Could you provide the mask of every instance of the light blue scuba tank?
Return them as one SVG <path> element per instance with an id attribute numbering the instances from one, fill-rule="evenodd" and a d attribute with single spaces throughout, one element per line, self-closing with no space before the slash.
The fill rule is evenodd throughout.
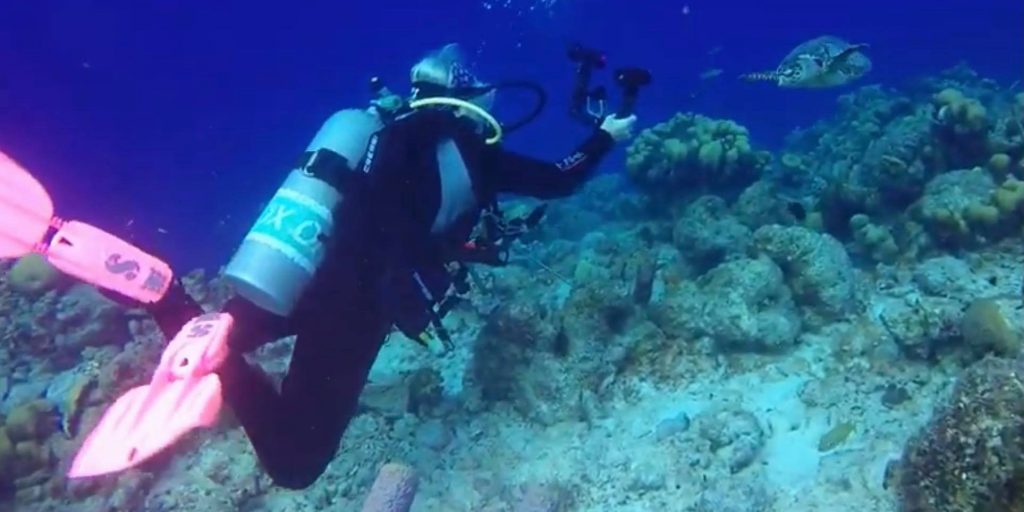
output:
<path id="1" fill-rule="evenodd" d="M 284 316 L 290 313 L 323 260 L 325 251 L 324 236 L 332 232 L 335 222 L 333 212 L 344 196 L 334 186 L 311 174 L 304 167 L 292 170 L 255 222 L 226 268 L 224 275 L 239 295 L 270 312 Z M 337 112 L 327 120 L 307 147 L 307 155 L 325 148 L 344 157 L 353 171 L 362 159 L 371 136 L 383 126 L 381 120 L 373 111 L 350 109 Z"/>

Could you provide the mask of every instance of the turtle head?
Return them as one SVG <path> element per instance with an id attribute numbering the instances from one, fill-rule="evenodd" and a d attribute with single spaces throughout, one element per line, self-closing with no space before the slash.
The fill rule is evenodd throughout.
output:
<path id="1" fill-rule="evenodd" d="M 809 56 L 802 56 L 798 58 L 782 63 L 776 71 L 778 87 L 801 87 L 821 73 L 824 67 L 824 63 L 820 59 Z"/>

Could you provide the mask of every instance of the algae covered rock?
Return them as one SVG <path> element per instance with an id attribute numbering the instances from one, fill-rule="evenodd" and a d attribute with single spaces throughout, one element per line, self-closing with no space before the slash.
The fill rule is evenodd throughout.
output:
<path id="1" fill-rule="evenodd" d="M 958 326 L 962 315 L 963 305 L 959 300 L 943 297 L 923 297 L 907 296 L 899 300 L 888 303 L 879 313 L 879 319 L 905 356 L 915 359 L 932 359 L 944 348 L 958 346 L 960 341 Z"/>
<path id="2" fill-rule="evenodd" d="M 55 430 L 54 404 L 41 398 L 20 405 L 14 408 L 6 418 L 4 427 L 8 436 L 12 442 L 18 442 L 44 439 Z"/>
<path id="3" fill-rule="evenodd" d="M 923 261 L 914 269 L 913 280 L 922 291 L 929 295 L 945 297 L 954 297 L 969 296 L 986 285 L 983 279 L 974 273 L 970 265 L 962 260 L 950 255 L 941 255 Z"/>
<path id="4" fill-rule="evenodd" d="M 740 194 L 732 208 L 733 213 L 737 220 L 753 230 L 768 224 L 794 224 L 801 220 L 789 210 L 792 203 L 781 198 L 779 189 L 770 181 L 762 179 L 749 186 Z"/>
<path id="5" fill-rule="evenodd" d="M 1021 314 L 1012 306 L 1006 305 L 993 298 L 980 298 L 970 303 L 963 316 L 960 329 L 965 343 L 974 350 L 981 353 L 991 352 L 997 355 L 1013 357 L 1020 353 L 1022 341 L 1021 334 L 1010 320 L 1012 314 Z M 1015 299 L 1013 303 L 1020 304 Z"/>
<path id="6" fill-rule="evenodd" d="M 559 334 L 559 327 L 549 313 L 536 305 L 526 302 L 505 303 L 492 313 L 477 339 L 477 354 L 470 369 L 474 381 L 479 382 L 485 400 L 505 400 L 513 398 L 521 381 L 520 373 L 528 366 L 534 352 L 544 351 L 547 346 L 557 353 L 568 347 L 555 347 Z"/>
<path id="7" fill-rule="evenodd" d="M 17 292 L 29 295 L 36 295 L 50 290 L 59 280 L 61 273 L 47 261 L 45 257 L 36 253 L 31 253 L 18 259 L 10 269 L 7 276 L 7 282 L 10 287 Z"/>
<path id="8" fill-rule="evenodd" d="M 891 231 L 887 226 L 873 223 L 867 215 L 857 214 L 850 218 L 850 227 L 855 240 L 860 248 L 873 260 L 889 263 L 893 262 L 899 254 L 900 250 Z"/>
<path id="9" fill-rule="evenodd" d="M 1024 361 L 989 357 L 974 364 L 963 373 L 954 387 L 952 396 L 937 408 L 928 424 L 910 439 L 900 460 L 890 466 L 888 473 L 888 485 L 896 491 L 904 511 L 921 512 L 940 512 L 1015 511 L 1024 510 L 1024 429 L 1024 402 L 1021 398 L 1024 387 Z"/>
<path id="10" fill-rule="evenodd" d="M 996 185 L 989 172 L 979 168 L 946 172 L 937 176 L 925 186 L 924 193 L 913 212 L 936 240 L 947 244 L 960 245 L 976 241 L 980 233 L 977 225 L 988 223 L 987 214 L 995 213 L 982 208 L 989 203 L 996 189 Z"/>
<path id="11" fill-rule="evenodd" d="M 752 464 L 760 453 L 765 443 L 765 433 L 756 417 L 749 411 L 733 406 L 721 406 L 705 411 L 694 420 L 694 428 L 700 437 L 708 442 L 710 451 L 722 458 L 731 473 L 738 473 Z"/>
<path id="12" fill-rule="evenodd" d="M 57 348 L 65 354 L 79 354 L 84 347 L 126 343 L 131 338 L 124 310 L 116 304 L 103 296 L 93 286 L 82 284 L 75 284 L 60 299 L 57 305 L 52 327 L 56 334 L 54 338 Z"/>
<path id="13" fill-rule="evenodd" d="M 775 509 L 776 498 L 768 489 L 765 483 L 759 479 L 748 480 L 733 478 L 720 478 L 709 481 L 707 487 L 701 493 L 696 503 L 685 512 L 769 512 Z"/>
<path id="14" fill-rule="evenodd" d="M 629 309 L 621 310 L 628 316 L 620 317 L 611 311 L 620 304 L 627 308 L 628 300 L 605 296 L 593 287 L 584 287 L 570 295 L 561 311 L 547 311 L 531 303 L 507 304 L 496 310 L 479 334 L 470 371 L 471 382 L 480 390 L 482 400 L 493 403 L 504 402 L 526 419 L 547 426 L 562 421 L 578 421 L 584 418 L 583 390 L 593 393 L 601 382 L 616 372 L 616 358 L 629 352 L 619 333 L 626 331 L 622 326 L 608 324 L 609 314 L 615 318 L 610 323 L 629 321 Z"/>
<path id="15" fill-rule="evenodd" d="M 729 350 L 751 350 L 761 352 L 773 352 L 786 348 L 794 343 L 801 330 L 801 321 L 789 291 L 784 282 L 782 270 L 768 258 L 763 257 L 758 259 L 739 259 L 718 266 L 700 279 L 704 301 L 700 324 L 703 332 L 712 338 L 719 348 Z"/>
<path id="16" fill-rule="evenodd" d="M 676 222 L 673 232 L 673 239 L 678 249 L 700 269 L 710 268 L 732 257 L 744 254 L 751 238 L 752 231 L 731 215 L 724 200 L 717 196 L 702 196 L 686 207 L 680 219 Z"/>
<path id="17" fill-rule="evenodd" d="M 23 403 L 13 408 L 0 426 L 0 492 L 10 489 L 19 489 L 17 501 L 22 502 L 32 501 L 36 498 L 34 492 L 20 492 L 33 487 L 37 491 L 40 483 L 48 479 L 50 475 L 47 471 L 53 463 L 53 456 L 46 439 L 55 431 L 56 419 L 53 413 L 53 405 L 45 400 L 38 399 Z"/>
<path id="18" fill-rule="evenodd" d="M 781 268 L 797 302 L 827 320 L 833 320 L 855 312 L 858 307 L 853 266 L 848 254 L 840 242 L 828 234 L 818 233 L 802 227 L 787 227 L 776 225 L 769 225 L 758 229 L 754 234 L 754 245 L 776 263 Z"/>

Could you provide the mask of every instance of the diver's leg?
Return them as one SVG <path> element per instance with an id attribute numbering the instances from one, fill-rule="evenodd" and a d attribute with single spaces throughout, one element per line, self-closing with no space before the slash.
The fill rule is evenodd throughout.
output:
<path id="1" fill-rule="evenodd" d="M 109 300 L 125 308 L 141 308 L 146 310 L 153 318 L 166 339 L 172 339 L 189 320 L 204 313 L 200 305 L 188 295 L 180 281 L 175 279 L 163 297 L 155 303 L 149 304 L 144 304 L 118 293 L 100 287 L 96 288 L 99 293 Z"/>
<path id="2" fill-rule="evenodd" d="M 265 344 L 287 335 L 288 320 L 258 307 L 246 299 L 236 295 L 229 299 L 223 308 L 223 312 L 230 313 L 235 321 L 227 342 L 232 351 L 242 353 L 251 351 Z M 145 307 L 154 319 L 160 329 L 168 340 L 174 337 L 188 321 L 204 313 L 202 307 L 186 293 L 183 286 L 176 281 L 161 300 Z M 128 307 L 138 307 L 132 304 L 124 304 Z"/>
<path id="3" fill-rule="evenodd" d="M 307 488 L 321 475 L 337 451 L 342 436 L 357 408 L 358 400 L 373 362 L 392 324 L 380 301 L 381 281 L 389 254 L 380 250 L 376 218 L 363 216 L 361 203 L 346 201 L 338 218 L 347 219 L 343 229 L 337 229 L 321 266 L 289 317 L 289 330 L 297 335 L 288 371 L 278 392 L 262 371 L 249 365 L 239 356 L 232 356 L 219 371 L 223 382 L 223 397 L 241 423 L 263 467 L 278 485 L 294 489 Z"/>
<path id="4" fill-rule="evenodd" d="M 314 321 L 300 326 L 288 372 L 279 394 L 260 369 L 251 367 L 240 357 L 230 359 L 220 372 L 224 382 L 224 397 L 242 424 L 264 468 L 277 484 L 288 488 L 297 489 L 308 487 L 320 476 L 337 451 L 341 437 L 356 410 L 359 396 L 371 367 L 390 327 L 379 313 L 368 308 L 347 308 L 341 303 L 337 309 Z M 329 318 L 345 318 L 342 324 Z"/>
<path id="5" fill-rule="evenodd" d="M 163 297 L 157 302 L 146 307 L 166 339 L 169 340 L 175 336 L 188 321 L 204 313 L 202 307 L 185 291 L 184 287 L 178 280 L 174 280 L 171 286 Z"/>

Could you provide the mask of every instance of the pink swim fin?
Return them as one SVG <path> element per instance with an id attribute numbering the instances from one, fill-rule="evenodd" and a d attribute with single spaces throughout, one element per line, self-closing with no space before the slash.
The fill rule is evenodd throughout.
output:
<path id="1" fill-rule="evenodd" d="M 167 346 L 149 384 L 131 389 L 111 405 L 82 445 L 68 472 L 69 478 L 81 478 L 119 472 L 138 465 L 171 446 L 192 429 L 212 426 L 216 421 L 222 407 L 221 382 L 214 372 L 226 359 L 228 352 L 226 341 L 234 320 L 228 313 L 211 313 L 192 319 Z"/>
<path id="2" fill-rule="evenodd" d="M 145 303 L 157 302 L 172 284 L 173 274 L 171 268 L 164 262 L 105 231 L 80 221 L 65 221 L 54 216 L 54 208 L 51 199 L 43 186 L 22 167 L 0 151 L 0 258 L 16 258 L 33 251 L 41 252 L 51 264 L 70 275 Z M 56 232 L 47 240 L 51 228 Z"/>
<path id="3" fill-rule="evenodd" d="M 54 211 L 52 202 L 47 192 L 41 184 L 23 168 L 0 151 L 0 258 L 15 258 L 32 251 L 47 233 Z"/>

